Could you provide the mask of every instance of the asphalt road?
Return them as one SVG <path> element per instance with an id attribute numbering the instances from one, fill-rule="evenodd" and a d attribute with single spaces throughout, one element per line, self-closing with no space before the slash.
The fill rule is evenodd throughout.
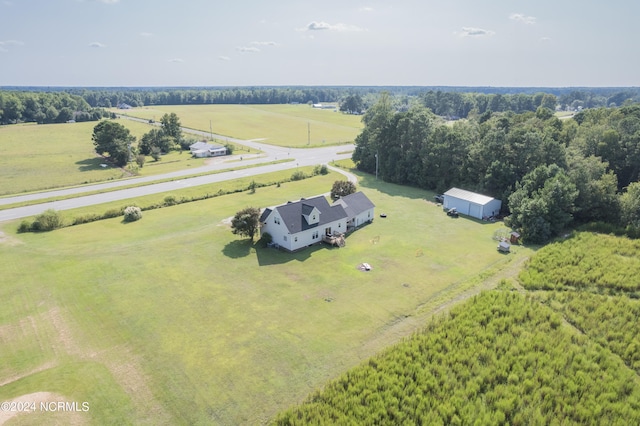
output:
<path id="1" fill-rule="evenodd" d="M 213 161 L 208 165 L 196 168 L 159 175 L 115 181 L 79 187 L 8 197 L 0 199 L 0 205 L 78 194 L 77 197 L 59 201 L 48 202 L 4 210 L 0 210 L 0 222 L 32 216 L 43 212 L 48 209 L 65 210 L 114 201 L 129 199 L 151 194 L 178 190 L 186 187 L 202 185 L 278 171 L 319 164 L 327 164 L 334 160 L 351 158 L 351 153 L 337 154 L 341 152 L 348 152 L 354 150 L 354 144 L 316 148 L 300 149 L 273 146 L 255 141 L 246 141 L 214 134 L 216 139 L 226 142 L 238 143 L 263 152 L 259 155 L 241 156 L 221 157 Z M 256 165 L 251 168 L 196 177 L 179 179 L 184 176 L 248 165 Z M 260 164 L 291 157 L 294 161 L 259 166 Z M 149 183 L 140 187 L 118 190 L 111 189 L 141 183 Z M 186 132 L 203 136 L 209 136 L 212 134 L 189 129 L 182 129 Z M 82 193 L 92 192 L 109 190 L 109 192 L 83 196 Z M 177 179 L 167 182 L 151 183 L 168 178 Z"/>

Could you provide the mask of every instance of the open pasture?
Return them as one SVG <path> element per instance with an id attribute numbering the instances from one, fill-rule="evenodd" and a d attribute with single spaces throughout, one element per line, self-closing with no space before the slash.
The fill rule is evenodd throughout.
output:
<path id="1" fill-rule="evenodd" d="M 92 410 L 79 414 L 94 423 L 195 424 L 261 424 L 333 378 L 412 331 L 402 325 L 411 319 L 419 324 L 430 315 L 422 309 L 427 303 L 484 271 L 507 265 L 511 259 L 529 253 L 525 247 L 507 256 L 497 253 L 492 235 L 502 224 L 450 218 L 429 201 L 433 193 L 384 183 L 365 176 L 359 186 L 376 205 L 376 220 L 348 236 L 346 248 L 315 246 L 294 254 L 253 246 L 230 232 L 228 220 L 235 212 L 247 206 L 267 207 L 330 190 L 330 178 L 320 176 L 307 180 L 185 204 L 146 212 L 139 222 L 125 224 L 116 218 L 40 234 L 15 234 L 16 223 L 6 224 L 0 246 L 3 309 L 0 313 L 0 358 L 5 360 L 0 368 L 0 400 L 37 392 L 52 392 L 72 401 L 89 401 Z M 356 268 L 364 261 L 374 268 L 364 273 Z"/>
<path id="2" fill-rule="evenodd" d="M 349 115 L 331 110 L 315 109 L 306 104 L 290 105 L 199 105 L 153 106 L 137 108 L 129 110 L 112 110 L 117 113 L 157 121 L 166 113 L 176 113 L 182 125 L 186 127 L 216 134 L 248 140 L 253 139 L 262 139 L 268 144 L 291 147 L 317 147 L 325 145 L 352 143 L 363 127 L 360 116 Z"/>
<path id="3" fill-rule="evenodd" d="M 95 154 L 92 138 L 93 129 L 98 122 L 50 124 L 40 125 L 32 124 L 0 126 L 0 196 L 28 192 L 107 181 L 131 176 L 122 169 L 110 166 L 101 167 L 106 162 Z M 190 167 L 202 166 L 207 159 L 194 159 L 187 153 L 172 152 L 157 162 L 151 160 L 138 172 L 141 176 L 165 173 Z M 128 129 L 139 140 L 143 134 L 152 129 L 150 125 L 129 120 L 117 121 Z"/>
<path id="4" fill-rule="evenodd" d="M 105 162 L 96 155 L 91 137 L 93 129 L 97 122 L 86 122 L 82 123 L 71 123 L 39 125 L 33 124 L 0 126 L 0 195 L 14 194 L 39 190 L 97 182 L 120 178 L 124 174 L 121 169 L 110 167 L 103 168 L 99 165 Z"/>

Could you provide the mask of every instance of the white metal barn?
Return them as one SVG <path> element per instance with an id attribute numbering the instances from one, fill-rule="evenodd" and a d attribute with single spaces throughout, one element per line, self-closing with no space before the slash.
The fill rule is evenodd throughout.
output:
<path id="1" fill-rule="evenodd" d="M 501 201 L 488 196 L 457 188 L 452 188 L 444 193 L 444 197 L 443 208 L 448 209 L 455 208 L 461 214 L 471 216 L 480 219 L 487 218 L 498 215 L 501 207 Z"/>

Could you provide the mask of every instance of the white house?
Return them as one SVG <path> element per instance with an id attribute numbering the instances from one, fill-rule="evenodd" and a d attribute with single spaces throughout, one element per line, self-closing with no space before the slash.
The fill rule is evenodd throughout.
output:
<path id="1" fill-rule="evenodd" d="M 348 216 L 347 229 L 356 228 L 362 225 L 373 221 L 375 204 L 374 205 L 363 192 L 357 192 L 352 194 L 342 197 L 334 202 L 334 205 L 339 204 L 343 206 Z"/>
<path id="2" fill-rule="evenodd" d="M 320 196 L 288 203 L 272 208 L 265 209 L 260 218 L 261 228 L 261 235 L 267 232 L 272 236 L 272 241 L 287 250 L 294 251 L 323 241 L 325 237 L 331 238 L 346 233 L 349 224 L 365 223 L 365 218 L 373 219 L 373 205 L 363 193 L 354 197 L 344 197 L 331 205 L 324 196 Z"/>
<path id="3" fill-rule="evenodd" d="M 455 208 L 461 214 L 471 216 L 479 219 L 483 219 L 498 215 L 501 207 L 501 201 L 484 195 L 457 188 L 452 188 L 444 193 L 443 208 L 448 209 Z"/>
<path id="4" fill-rule="evenodd" d="M 222 156 L 227 154 L 227 150 L 226 147 L 219 145 L 214 145 L 201 141 L 200 141 L 190 145 L 190 151 L 193 156 L 198 158 L 205 157 Z"/>

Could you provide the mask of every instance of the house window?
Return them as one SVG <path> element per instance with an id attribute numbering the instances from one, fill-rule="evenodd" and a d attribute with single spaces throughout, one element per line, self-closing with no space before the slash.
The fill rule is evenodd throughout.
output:
<path id="1" fill-rule="evenodd" d="M 312 235 L 312 239 L 317 239 L 318 237 L 318 231 L 314 231 L 314 233 Z"/>
<path id="2" fill-rule="evenodd" d="M 296 237 L 298 236 L 294 237 L 294 242 L 297 242 L 298 241 L 298 237 Z"/>
<path id="3" fill-rule="evenodd" d="M 368 212 L 368 216 L 370 219 L 371 212 Z"/>
<path id="4" fill-rule="evenodd" d="M 279 224 L 280 224 L 280 219 L 278 217 L 274 217 L 274 223 Z"/>
<path id="5" fill-rule="evenodd" d="M 283 235 L 284 241 L 287 241 L 287 236 L 285 235 L 284 237 Z"/>
<path id="6" fill-rule="evenodd" d="M 312 217 L 312 220 L 316 221 L 314 220 L 316 220 L 316 216 L 314 214 Z"/>

